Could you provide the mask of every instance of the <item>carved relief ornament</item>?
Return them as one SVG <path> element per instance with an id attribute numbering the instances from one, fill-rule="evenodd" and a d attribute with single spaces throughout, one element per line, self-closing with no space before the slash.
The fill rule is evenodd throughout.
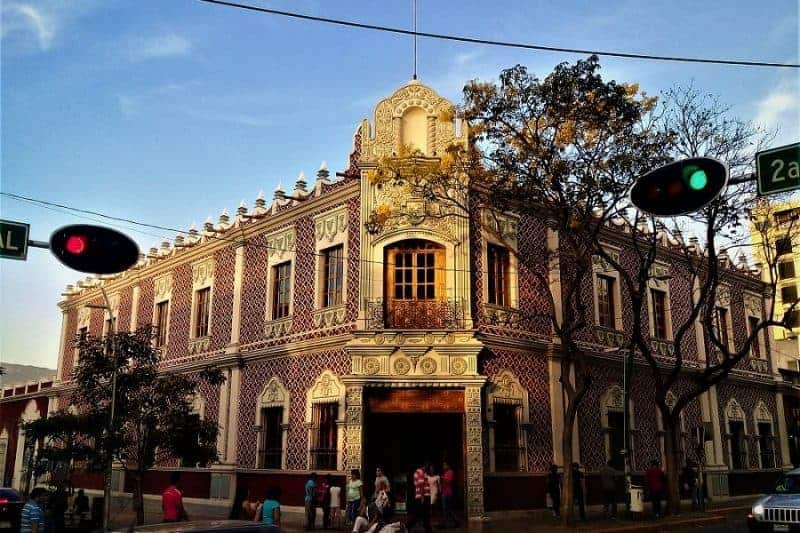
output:
<path id="1" fill-rule="evenodd" d="M 173 283 L 173 277 L 171 272 L 154 278 L 154 296 L 155 302 L 157 302 L 171 299 Z"/>
<path id="2" fill-rule="evenodd" d="M 192 263 L 192 269 L 193 289 L 200 289 L 212 285 L 213 283 L 215 268 L 215 263 L 213 258 L 206 258 L 204 260 Z"/>
<path id="3" fill-rule="evenodd" d="M 343 207 L 321 215 L 315 219 L 315 235 L 317 242 L 324 242 L 331 243 L 335 241 L 340 234 L 346 234 L 348 220 L 346 207 Z"/>
<path id="4" fill-rule="evenodd" d="M 268 254 L 270 264 L 275 264 L 280 262 L 289 255 L 287 254 L 294 252 L 296 236 L 294 226 L 278 233 L 271 235 L 267 240 Z"/>
<path id="5" fill-rule="evenodd" d="M 757 295 L 752 293 L 744 293 L 744 296 L 743 296 L 746 313 L 750 316 L 761 318 L 762 316 L 762 302 L 761 298 Z"/>

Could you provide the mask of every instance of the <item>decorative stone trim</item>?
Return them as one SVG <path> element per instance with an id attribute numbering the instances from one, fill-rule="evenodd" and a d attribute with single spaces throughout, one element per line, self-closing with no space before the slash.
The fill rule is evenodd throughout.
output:
<path id="1" fill-rule="evenodd" d="M 201 289 L 213 285 L 213 282 L 215 270 L 215 263 L 213 257 L 192 263 L 192 268 L 193 290 Z"/>
<path id="2" fill-rule="evenodd" d="M 624 342 L 624 332 L 600 326 L 594 326 L 594 335 L 598 342 L 603 345 L 618 348 L 622 346 Z"/>
<path id="3" fill-rule="evenodd" d="M 748 292 L 745 292 L 743 296 L 744 303 L 747 315 L 756 317 L 760 319 L 762 316 L 762 301 L 761 297 L 756 294 Z"/>
<path id="4" fill-rule="evenodd" d="M 672 356 L 674 353 L 674 342 L 669 340 L 659 339 L 651 339 L 650 344 L 651 350 L 657 355 L 668 357 Z"/>
<path id="5" fill-rule="evenodd" d="M 348 221 L 347 216 L 347 210 L 345 206 L 325 213 L 315 218 L 315 236 L 317 243 L 323 246 L 336 243 L 338 234 L 346 234 Z"/>
<path id="6" fill-rule="evenodd" d="M 290 396 L 288 391 L 284 385 L 278 377 L 273 376 L 264 387 L 258 398 L 256 408 L 255 419 L 256 423 L 254 427 L 259 433 L 263 431 L 262 408 L 278 407 L 282 408 L 282 418 L 280 426 L 281 432 L 281 468 L 285 470 L 287 459 L 287 445 L 289 424 L 290 406 Z M 262 451 L 263 442 L 260 436 L 257 445 L 259 456 Z"/>
<path id="7" fill-rule="evenodd" d="M 172 296 L 173 282 L 173 276 L 171 271 L 167 273 L 159 276 L 154 279 L 154 302 L 158 303 L 165 300 L 171 300 Z"/>
<path id="8" fill-rule="evenodd" d="M 471 519 L 483 516 L 484 512 L 484 503 L 483 484 L 484 480 L 483 467 L 482 407 L 481 388 L 476 386 L 466 386 L 465 391 L 465 426 L 467 451 L 466 456 L 467 514 Z"/>
<path id="9" fill-rule="evenodd" d="M 767 360 L 763 359 L 755 358 L 750 358 L 748 361 L 748 366 L 751 371 L 762 373 L 767 373 L 769 370 L 769 366 Z"/>
<path id="10" fill-rule="evenodd" d="M 649 287 L 665 290 L 668 288 L 669 284 L 668 278 L 670 270 L 670 266 L 664 263 L 656 262 L 651 267 L 649 273 L 650 278 L 648 282 Z"/>
<path id="11" fill-rule="evenodd" d="M 293 322 L 293 315 L 282 319 L 267 321 L 265 324 L 265 337 L 269 339 L 281 337 L 288 335 L 291 331 Z"/>
<path id="12" fill-rule="evenodd" d="M 331 327 L 343 324 L 345 322 L 346 314 L 346 305 L 344 304 L 338 306 L 314 310 L 312 318 L 314 327 L 321 328 Z"/>
<path id="13" fill-rule="evenodd" d="M 605 258 L 599 255 L 592 255 L 592 268 L 594 273 L 615 272 L 616 270 Z M 615 262 L 620 263 L 620 254 L 618 249 L 608 250 L 607 248 L 606 252 Z M 602 248 L 606 249 L 606 245 Z"/>
<path id="14" fill-rule="evenodd" d="M 502 244 L 506 244 L 516 248 L 519 223 L 518 217 L 510 214 L 501 214 L 492 212 L 488 209 L 482 210 L 483 226 L 489 234 L 501 238 L 503 242 Z"/>
<path id="15" fill-rule="evenodd" d="M 193 338 L 189 340 L 189 352 L 192 354 L 201 353 L 209 350 L 210 342 L 210 336 L 205 336 L 203 337 Z"/>
<path id="16" fill-rule="evenodd" d="M 90 326 L 90 318 L 91 308 L 83 307 L 78 310 L 77 329 L 79 330 L 82 328 Z"/>
<path id="17" fill-rule="evenodd" d="M 723 284 L 718 287 L 717 292 L 717 304 L 723 307 L 729 307 L 731 299 L 730 292 L 730 287 Z"/>
<path id="18" fill-rule="evenodd" d="M 507 327 L 517 325 L 520 320 L 520 313 L 518 310 L 510 308 L 497 306 L 490 304 L 483 304 L 483 312 L 486 322 L 492 325 L 506 326 Z"/>
<path id="19" fill-rule="evenodd" d="M 271 235 L 267 240 L 269 263 L 272 265 L 291 259 L 286 255 L 294 252 L 296 235 L 294 227 L 292 227 Z"/>

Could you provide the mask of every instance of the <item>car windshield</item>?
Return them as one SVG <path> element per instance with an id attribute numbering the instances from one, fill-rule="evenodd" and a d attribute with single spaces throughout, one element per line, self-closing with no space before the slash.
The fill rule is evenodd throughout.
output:
<path id="1" fill-rule="evenodd" d="M 15 502 L 20 500 L 19 494 L 15 490 L 7 488 L 0 488 L 0 499 L 6 499 L 10 501 Z"/>
<path id="2" fill-rule="evenodd" d="M 773 491 L 775 493 L 783 493 L 800 494 L 800 475 L 784 475 L 778 481 Z"/>

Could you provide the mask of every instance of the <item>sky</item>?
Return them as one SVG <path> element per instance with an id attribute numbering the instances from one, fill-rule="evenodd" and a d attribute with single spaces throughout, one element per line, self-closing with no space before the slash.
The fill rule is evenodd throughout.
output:
<path id="1" fill-rule="evenodd" d="M 0 190 L 184 230 L 210 216 L 216 221 L 223 207 L 232 213 L 243 198 L 250 207 L 262 188 L 269 199 L 279 181 L 290 189 L 301 171 L 312 181 L 321 161 L 327 161 L 332 172 L 344 169 L 358 121 L 371 116 L 376 103 L 410 80 L 412 72 L 411 37 L 277 17 L 190 0 L 6 0 L 2 1 Z M 794 0 L 747 2 L 679 0 L 663 1 L 496 0 L 492 2 L 418 0 L 418 30 L 423 31 L 585 49 L 798 63 L 798 3 Z M 721 97 L 735 116 L 780 129 L 775 146 L 800 141 L 800 72 L 796 69 L 739 67 L 601 58 L 604 78 L 637 83 L 650 94 L 688 83 Z M 26 262 L 0 260 L 0 361 L 56 368 L 61 316 L 57 304 L 65 285 L 82 277 L 58 263 L 46 250 L 31 249 Z M 494 79 L 502 69 L 521 63 L 542 77 L 560 62 L 577 60 L 582 56 L 419 39 L 419 79 L 456 103 L 469 79 Z M 249 0 L 253 5 L 375 24 L 411 28 L 411 1 Z M 55 228 L 87 220 L 1 197 L 1 218 L 30 223 L 32 239 L 46 240 Z M 139 228 L 127 232 L 145 249 L 173 234 Z"/>

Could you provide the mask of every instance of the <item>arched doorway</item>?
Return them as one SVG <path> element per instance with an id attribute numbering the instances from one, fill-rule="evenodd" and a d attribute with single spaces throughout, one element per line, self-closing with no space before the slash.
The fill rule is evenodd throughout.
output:
<path id="1" fill-rule="evenodd" d="M 386 248 L 385 252 L 384 293 L 386 326 L 390 328 L 442 328 L 446 322 L 448 310 L 446 301 L 445 254 L 444 246 L 427 240 L 413 239 L 401 241 Z"/>

